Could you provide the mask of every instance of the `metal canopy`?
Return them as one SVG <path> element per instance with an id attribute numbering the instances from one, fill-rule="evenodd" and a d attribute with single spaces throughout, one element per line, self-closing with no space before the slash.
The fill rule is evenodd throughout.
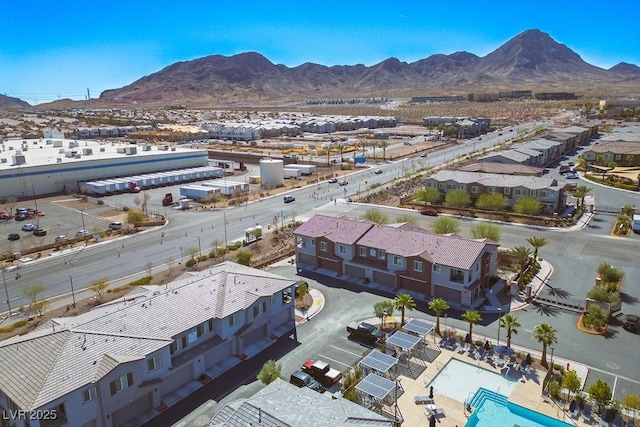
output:
<path id="1" fill-rule="evenodd" d="M 405 332 L 397 331 L 386 340 L 387 345 L 391 345 L 399 348 L 405 351 L 411 350 L 420 342 L 421 338 L 411 334 Z"/>
<path id="2" fill-rule="evenodd" d="M 398 363 L 398 359 L 394 357 L 381 352 L 379 350 L 375 349 L 360 361 L 360 365 L 369 368 L 382 374 L 385 374 L 393 367 Z"/>
<path id="3" fill-rule="evenodd" d="M 403 326 L 402 329 L 408 332 L 412 332 L 420 336 L 425 336 L 433 330 L 435 326 L 433 323 L 418 319 L 412 319 Z"/>
<path id="4" fill-rule="evenodd" d="M 385 399 L 396 387 L 396 383 L 378 375 L 371 373 L 356 385 L 356 390 L 373 397 L 381 401 Z"/>

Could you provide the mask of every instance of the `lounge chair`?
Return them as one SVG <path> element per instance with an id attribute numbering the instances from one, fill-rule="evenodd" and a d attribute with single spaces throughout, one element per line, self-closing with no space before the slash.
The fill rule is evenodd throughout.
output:
<path id="1" fill-rule="evenodd" d="M 455 350 L 460 354 L 465 352 L 465 348 L 463 344 L 459 343 L 461 344 L 458 344 L 456 349 Z"/>
<path id="2" fill-rule="evenodd" d="M 428 415 L 433 415 L 437 417 L 438 416 L 444 415 L 444 409 L 436 407 L 434 404 L 430 404 L 426 406 L 425 410 L 425 414 Z"/>
<path id="3" fill-rule="evenodd" d="M 440 341 L 439 346 L 442 348 L 446 347 L 448 344 L 448 340 L 446 338 L 442 338 Z"/>
<path id="4" fill-rule="evenodd" d="M 479 349 L 480 350 L 476 351 L 474 356 L 476 360 L 482 360 L 485 356 L 485 354 L 483 350 Z"/>
<path id="5" fill-rule="evenodd" d="M 612 424 L 615 427 L 623 427 L 624 425 L 623 419 L 621 414 L 616 414 Z M 629 425 L 628 423 L 627 425 Z"/>
<path id="6" fill-rule="evenodd" d="M 591 423 L 592 415 L 592 409 L 591 405 L 587 404 L 585 404 L 581 415 L 581 419 L 585 422 L 590 424 Z"/>
<path id="7" fill-rule="evenodd" d="M 450 350 L 455 350 L 458 345 L 458 343 L 456 339 L 454 337 L 451 341 L 450 339 L 449 345 L 446 347 Z"/>
<path id="8" fill-rule="evenodd" d="M 580 413 L 579 408 L 578 402 L 576 400 L 572 400 L 569 406 L 569 413 L 572 419 L 578 419 Z"/>
<path id="9" fill-rule="evenodd" d="M 608 416 L 608 412 L 605 410 L 602 414 L 599 421 L 599 426 L 602 427 L 609 427 L 610 425 L 610 424 L 606 419 Z"/>
<path id="10" fill-rule="evenodd" d="M 496 366 L 501 367 L 503 367 L 505 364 L 505 362 L 503 358 L 501 357 L 499 357 L 496 363 Z"/>
<path id="11" fill-rule="evenodd" d="M 415 404 L 433 404 L 434 402 L 433 398 L 431 398 L 427 395 L 416 395 L 415 397 L 414 395 L 414 400 Z"/>

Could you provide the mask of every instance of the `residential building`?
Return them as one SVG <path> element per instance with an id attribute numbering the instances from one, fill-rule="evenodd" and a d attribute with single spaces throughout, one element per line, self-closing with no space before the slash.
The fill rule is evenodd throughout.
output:
<path id="1" fill-rule="evenodd" d="M 518 200 L 525 197 L 534 197 L 542 204 L 544 212 L 549 214 L 561 210 L 566 204 L 566 196 L 565 189 L 566 183 L 558 181 L 554 178 L 546 176 L 539 177 L 535 176 L 520 176 L 448 170 L 442 170 L 425 179 L 425 185 L 439 190 L 443 197 L 449 192 L 456 189 L 466 190 L 474 203 L 483 194 L 497 193 L 502 194 L 507 198 L 508 206 L 513 207 Z"/>
<path id="2" fill-rule="evenodd" d="M 376 282 L 391 291 L 405 289 L 423 294 L 426 299 L 441 297 L 456 305 L 474 306 L 482 302 L 484 293 L 489 285 L 489 278 L 496 274 L 498 244 L 487 240 L 472 240 L 453 235 L 438 235 L 411 224 L 382 225 L 365 221 L 319 215 L 315 215 L 295 230 L 297 267 L 299 271 L 311 271 L 332 277 L 350 276 L 366 282 Z"/>
<path id="3" fill-rule="evenodd" d="M 602 166 L 606 166 L 613 162 L 620 166 L 628 167 L 635 166 L 640 166 L 640 142 L 616 141 L 604 142 L 597 145 L 590 146 L 584 150 L 582 156 L 587 164 L 594 164 Z"/>
<path id="4" fill-rule="evenodd" d="M 57 420 L 11 420 L 11 426 L 137 426 L 201 386 L 199 379 L 214 378 L 273 344 L 278 338 L 296 334 L 293 298 L 296 281 L 227 261 L 210 269 L 159 287 L 139 288 L 133 294 L 75 317 L 52 319 L 33 332 L 0 343 L 0 409 L 4 415 L 18 411 L 55 411 Z"/>
<path id="5" fill-rule="evenodd" d="M 493 162 L 485 160 L 477 163 L 473 163 L 462 167 L 458 170 L 472 172 L 494 173 L 498 174 L 532 176 L 541 176 L 543 172 L 542 168 L 530 166 L 518 163 L 513 164 L 509 163 Z"/>
<path id="6" fill-rule="evenodd" d="M 539 167 L 543 166 L 542 159 L 542 153 L 529 149 L 522 148 L 518 149 L 512 149 L 497 151 L 476 158 L 478 162 L 484 162 L 499 163 L 507 165 L 521 165 L 535 167 Z"/>
<path id="7" fill-rule="evenodd" d="M 252 425 L 306 427 L 310 425 L 340 427 L 373 426 L 390 427 L 394 425 L 393 421 L 342 397 L 328 396 L 323 395 L 307 387 L 299 388 L 281 379 L 277 379 L 252 396 L 245 399 L 239 399 L 225 405 L 209 422 L 209 426 L 224 427 L 244 427 Z"/>
<path id="8" fill-rule="evenodd" d="M 564 143 L 558 141 L 539 138 L 512 145 L 512 149 L 516 150 L 527 149 L 539 152 L 541 155 L 539 165 L 546 165 L 559 159 L 564 154 L 565 150 Z"/>

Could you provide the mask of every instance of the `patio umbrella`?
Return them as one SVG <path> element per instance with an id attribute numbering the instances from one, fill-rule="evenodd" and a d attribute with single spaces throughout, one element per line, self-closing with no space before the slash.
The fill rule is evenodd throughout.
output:
<path id="1" fill-rule="evenodd" d="M 528 352 L 525 359 L 525 364 L 527 365 L 531 365 L 532 363 L 532 358 L 530 354 Z"/>
<path id="2" fill-rule="evenodd" d="M 484 345 L 484 349 L 485 351 L 489 351 L 490 349 L 490 345 L 488 340 L 486 341 L 485 341 Z"/>
<path id="3" fill-rule="evenodd" d="M 465 337 L 465 343 L 471 344 L 469 343 L 471 343 L 471 337 L 468 332 Z"/>
<path id="4" fill-rule="evenodd" d="M 514 350 L 510 347 L 509 347 L 501 345 L 499 346 L 494 347 L 494 351 L 498 354 L 502 356 L 512 356 L 515 354 L 515 350 Z"/>

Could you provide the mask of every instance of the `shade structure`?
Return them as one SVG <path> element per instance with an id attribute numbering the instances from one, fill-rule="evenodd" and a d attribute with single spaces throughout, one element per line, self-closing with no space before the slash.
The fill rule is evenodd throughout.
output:
<path id="1" fill-rule="evenodd" d="M 386 340 L 387 345 L 389 345 L 397 347 L 404 351 L 410 351 L 420 342 L 420 338 L 414 335 L 405 332 L 397 331 Z"/>
<path id="2" fill-rule="evenodd" d="M 375 349 L 360 361 L 360 365 L 364 367 L 369 368 L 377 372 L 382 375 L 384 375 L 390 371 L 398 362 L 398 359 L 394 357 L 381 352 L 379 350 Z"/>
<path id="3" fill-rule="evenodd" d="M 375 374 L 371 373 L 356 385 L 356 390 L 361 392 L 381 401 L 382 401 L 397 387 L 395 382 Z"/>
<path id="4" fill-rule="evenodd" d="M 420 336 L 425 336 L 431 332 L 435 328 L 435 324 L 423 320 L 417 319 L 412 319 L 403 326 L 402 329 L 404 331 L 413 333 Z"/>

